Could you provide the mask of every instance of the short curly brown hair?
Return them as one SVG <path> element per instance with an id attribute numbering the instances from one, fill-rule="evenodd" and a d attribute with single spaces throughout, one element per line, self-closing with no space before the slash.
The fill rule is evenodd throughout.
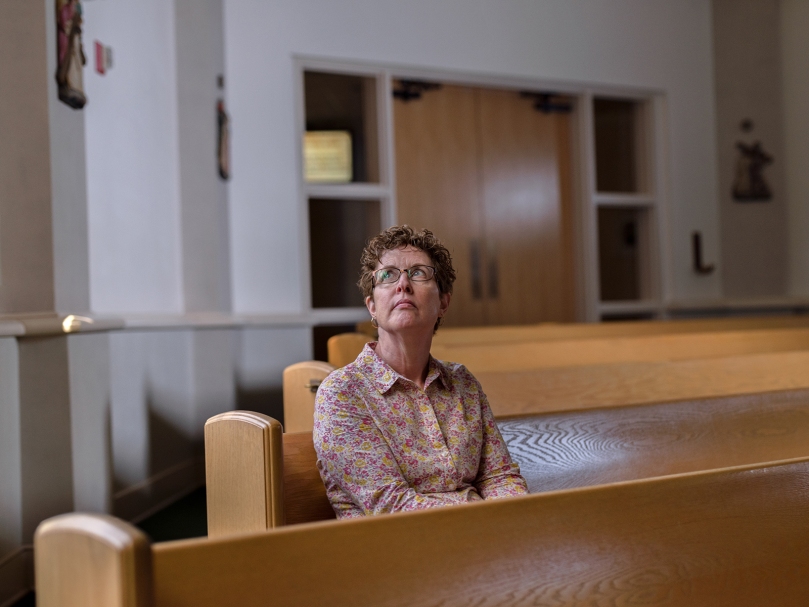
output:
<path id="1" fill-rule="evenodd" d="M 407 225 L 390 227 L 371 239 L 363 250 L 361 257 L 361 272 L 358 284 L 364 298 L 371 296 L 373 291 L 373 273 L 381 257 L 385 252 L 410 246 L 425 252 L 429 256 L 436 271 L 435 277 L 440 294 L 451 293 L 456 276 L 449 250 L 439 241 L 431 231 L 424 229 L 417 231 Z M 440 317 L 436 325 L 436 330 L 441 322 Z"/>

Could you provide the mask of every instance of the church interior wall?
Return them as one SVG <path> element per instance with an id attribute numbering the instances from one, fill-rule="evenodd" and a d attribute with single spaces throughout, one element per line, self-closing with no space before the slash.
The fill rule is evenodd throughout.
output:
<path id="1" fill-rule="evenodd" d="M 775 0 L 745 2 L 713 0 L 713 29 L 717 116 L 718 198 L 720 208 L 723 276 L 723 293 L 726 298 L 784 297 L 788 289 L 788 231 L 784 152 L 784 122 L 779 34 L 779 3 Z M 749 146 L 756 141 L 761 142 L 764 149 L 774 160 L 764 171 L 772 197 L 765 201 L 737 201 L 732 194 L 739 153 L 736 147 L 737 141 Z M 740 127 L 744 120 L 749 120 L 752 126 L 748 132 Z"/>
<path id="2" fill-rule="evenodd" d="M 87 193 L 91 295 L 91 310 L 97 313 L 181 313 L 184 307 L 183 300 L 178 109 L 175 18 L 174 3 L 163 0 L 136 2 L 85 2 L 85 47 L 89 52 L 95 39 L 114 48 L 113 68 L 105 76 L 95 73 L 92 54 L 85 69 L 85 88 L 89 101 L 84 110 L 86 125 Z"/>
<path id="3" fill-rule="evenodd" d="M 780 0 L 780 41 L 781 47 L 785 133 L 784 156 L 786 168 L 786 179 L 788 214 L 789 256 L 789 291 L 792 296 L 801 297 L 809 296 L 809 199 L 809 80 L 806 76 L 809 71 L 809 40 L 805 34 L 809 29 L 809 4 L 801 0 Z"/>

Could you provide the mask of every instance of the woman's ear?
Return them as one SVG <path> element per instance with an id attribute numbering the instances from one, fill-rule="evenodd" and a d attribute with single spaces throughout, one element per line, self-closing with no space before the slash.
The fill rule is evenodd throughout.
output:
<path id="1" fill-rule="evenodd" d="M 439 317 L 443 317 L 447 310 L 451 299 L 451 293 L 444 293 L 440 294 Z"/>
<path id="2" fill-rule="evenodd" d="M 365 298 L 365 304 L 371 316 L 374 317 L 376 316 L 375 303 L 373 299 L 373 295 L 370 295 Z"/>

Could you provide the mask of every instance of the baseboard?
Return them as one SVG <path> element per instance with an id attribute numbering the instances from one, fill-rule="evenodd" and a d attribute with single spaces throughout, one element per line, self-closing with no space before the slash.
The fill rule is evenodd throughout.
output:
<path id="1" fill-rule="evenodd" d="M 23 546 L 0 560 L 0 607 L 7 607 L 13 604 L 34 588 L 33 546 Z"/>
<path id="2" fill-rule="evenodd" d="M 139 521 L 168 505 L 204 484 L 205 478 L 204 460 L 200 458 L 186 461 L 161 472 L 138 484 L 118 492 L 113 497 L 113 514 L 118 517 L 131 522 Z"/>

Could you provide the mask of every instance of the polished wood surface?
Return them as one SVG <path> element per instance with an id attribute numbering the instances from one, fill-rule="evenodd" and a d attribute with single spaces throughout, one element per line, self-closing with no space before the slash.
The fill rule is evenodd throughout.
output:
<path id="1" fill-rule="evenodd" d="M 251 531 L 260 531 L 284 524 L 284 484 L 282 428 L 278 421 L 265 415 L 247 411 L 234 411 L 216 415 L 205 423 L 205 443 L 208 537 L 216 537 Z"/>
<path id="2" fill-rule="evenodd" d="M 809 456 L 809 389 L 729 397 L 534 415 L 498 420 L 498 426 L 513 458 L 518 463 L 532 493 L 647 478 Z M 334 515 L 316 466 L 316 457 L 311 432 L 284 434 L 284 491 L 286 523 L 293 524 L 332 519 Z"/>
<path id="3" fill-rule="evenodd" d="M 457 276 L 454 286 L 452 311 L 445 319 L 446 326 L 480 325 L 485 323 L 483 290 L 484 282 L 482 216 L 479 182 L 479 168 L 476 95 L 473 88 L 445 85 L 439 90 L 427 91 L 417 100 L 409 102 L 395 100 L 393 104 L 397 200 L 397 215 L 399 223 L 430 229 L 450 251 Z"/>
<path id="4" fill-rule="evenodd" d="M 313 423 L 316 389 L 325 378 L 334 370 L 333 366 L 321 361 L 306 361 L 291 365 L 285 368 L 283 376 L 284 430 L 288 432 L 312 431 Z"/>
<path id="5" fill-rule="evenodd" d="M 327 497 L 325 489 L 316 466 L 316 454 L 313 443 L 312 432 L 283 434 L 284 462 L 284 491 L 286 524 L 295 524 L 314 521 L 334 519 L 335 515 Z"/>
<path id="6" fill-rule="evenodd" d="M 711 318 L 707 319 L 630 321 L 591 323 L 544 323 L 522 326 L 464 327 L 442 327 L 433 338 L 433 345 L 454 345 L 504 343 L 602 338 L 609 337 L 705 332 L 789 328 L 809 328 L 809 315 L 796 316 Z"/>
<path id="7" fill-rule="evenodd" d="M 265 533 L 224 540 L 190 540 L 153 546 L 156 605 L 178 607 L 203 605 L 277 606 L 295 605 L 366 606 L 383 607 L 418 605 L 467 606 L 476 605 L 664 605 L 803 606 L 809 593 L 809 461 L 805 459 L 526 496 L 416 512 L 289 527 Z"/>
<path id="8" fill-rule="evenodd" d="M 498 426 L 513 458 L 518 464 L 532 492 L 549 491 L 721 468 L 809 456 L 809 390 L 800 390 L 637 406 L 545 414 L 498 420 Z"/>
<path id="9" fill-rule="evenodd" d="M 543 321 L 573 321 L 575 316 L 573 249 L 570 188 L 559 183 L 562 177 L 569 177 L 570 156 L 560 155 L 559 137 L 569 138 L 569 114 L 544 114 L 533 107 L 533 99 L 522 97 L 517 90 L 477 89 L 479 145 L 485 251 L 486 283 L 486 324 L 525 324 Z M 455 313 L 451 307 L 448 317 Z"/>
<path id="10" fill-rule="evenodd" d="M 809 388 L 809 352 L 783 352 L 709 359 L 666 362 L 640 362 L 542 369 L 510 372 L 483 372 L 476 375 L 488 397 L 493 413 L 499 417 L 513 415 L 705 398 L 784 390 Z"/>
<path id="11" fill-rule="evenodd" d="M 355 360 L 366 344 L 374 339 L 370 336 L 363 333 L 342 333 L 329 338 L 327 342 L 328 363 L 335 368 L 343 367 Z"/>
<path id="12" fill-rule="evenodd" d="M 36 604 L 40 607 L 152 607 L 152 566 L 148 540 L 144 533 L 133 526 L 111 516 L 74 513 L 59 516 L 46 520 L 37 529 L 34 540 L 36 591 Z"/>
<path id="13" fill-rule="evenodd" d="M 453 346 L 434 345 L 430 353 L 437 359 L 463 363 L 473 373 L 500 371 L 514 371 L 558 367 L 582 366 L 626 362 L 656 362 L 711 358 L 773 352 L 809 350 L 809 328 L 694 333 L 587 339 Z"/>

